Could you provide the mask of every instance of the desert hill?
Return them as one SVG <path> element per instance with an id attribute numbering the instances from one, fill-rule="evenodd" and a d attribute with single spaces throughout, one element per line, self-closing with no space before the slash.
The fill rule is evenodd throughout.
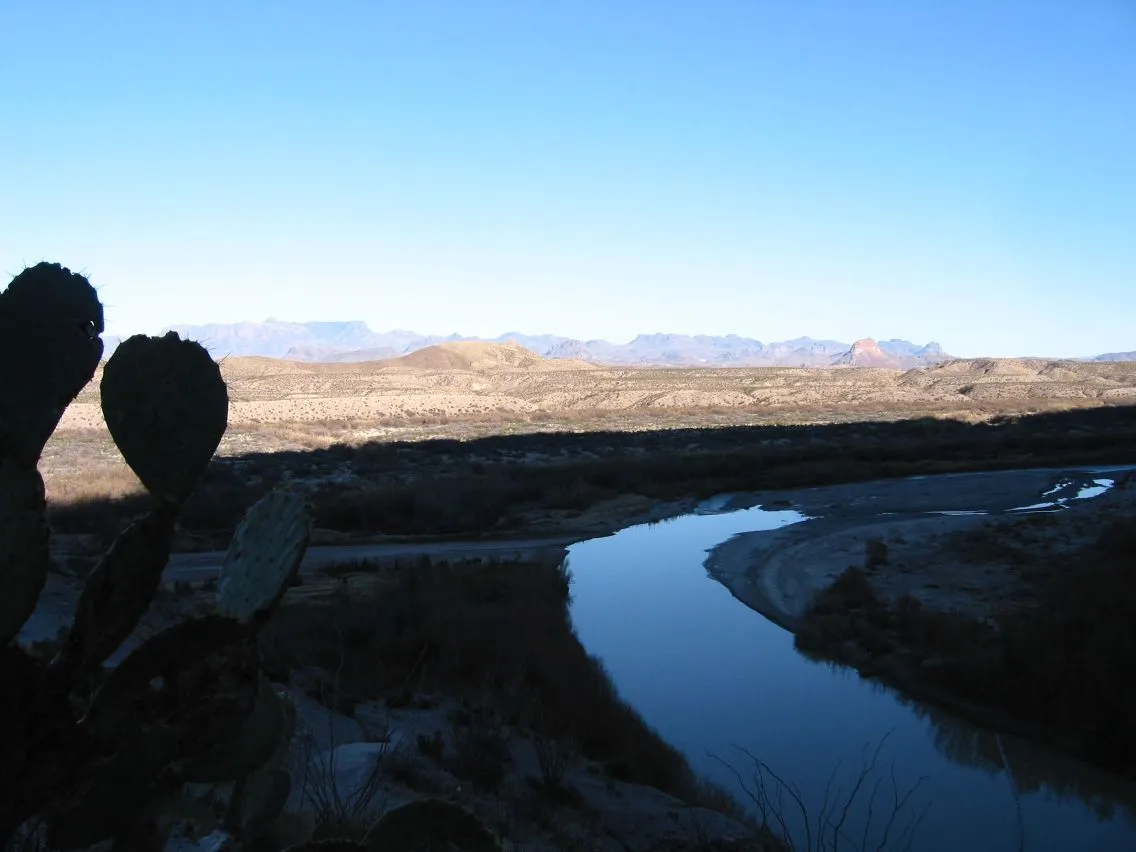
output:
<path id="1" fill-rule="evenodd" d="M 876 411 L 911 417 L 919 411 L 973 411 L 984 417 L 992 411 L 1038 410 L 1054 406 L 1136 403 L 1136 363 L 1039 359 L 961 359 L 909 369 L 859 368 L 852 364 L 808 368 L 606 367 L 577 360 L 544 358 L 516 344 L 453 342 L 431 346 L 398 358 L 356 363 L 318 363 L 259 357 L 221 358 L 221 368 L 230 389 L 230 424 L 336 423 L 371 434 L 364 424 L 410 417 L 529 416 L 572 412 L 574 417 L 615 412 L 703 412 L 712 419 L 727 417 L 729 411 L 747 410 L 758 417 L 783 417 L 788 412 Z M 63 428 L 103 428 L 96 377 L 64 414 Z M 878 361 L 877 348 L 864 343 L 856 350 L 867 359 Z"/>
<path id="2" fill-rule="evenodd" d="M 439 344 L 424 348 L 405 356 L 387 357 L 364 361 L 339 360 L 323 362 L 314 362 L 290 358 L 276 358 L 261 356 L 232 356 L 218 359 L 226 380 L 279 376 L 357 376 L 393 373 L 437 372 L 442 373 L 466 372 L 517 371 L 550 372 L 601 369 L 597 364 L 577 360 L 544 358 L 516 344 L 496 344 L 471 341 Z"/>
<path id="3" fill-rule="evenodd" d="M 909 370 L 899 377 L 897 385 L 907 388 L 918 388 L 921 393 L 944 399 L 953 393 L 975 400 L 993 401 L 1015 399 L 1098 399 L 1102 401 L 1133 400 L 1136 396 L 1136 365 L 1124 362 L 1100 362 L 1030 358 L 982 358 L 956 360 L 937 365 Z"/>
<path id="4" fill-rule="evenodd" d="M 598 369 L 597 365 L 574 359 L 553 359 L 542 357 L 518 344 L 511 342 L 500 344 L 484 342 L 464 341 L 431 345 L 400 357 L 380 362 L 384 366 L 389 368 L 437 371 L 485 371 L 505 369 L 539 370 L 548 371 L 563 370 Z"/>

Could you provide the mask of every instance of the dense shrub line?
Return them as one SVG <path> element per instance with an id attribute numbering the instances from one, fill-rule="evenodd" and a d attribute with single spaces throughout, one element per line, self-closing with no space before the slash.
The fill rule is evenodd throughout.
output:
<path id="1" fill-rule="evenodd" d="M 914 695 L 930 695 L 964 716 L 979 711 L 982 723 L 1030 733 L 1073 752 L 1098 765 L 1133 778 L 1136 773 L 1136 625 L 1136 516 L 1115 519 L 1104 528 L 1096 545 L 1061 566 L 1035 606 L 1006 612 L 987 624 L 956 613 L 934 612 L 908 596 L 892 604 L 879 599 L 862 570 L 852 567 L 815 600 L 802 619 L 797 632 L 797 646 L 809 654 L 858 665 Z"/>
<path id="2" fill-rule="evenodd" d="M 308 491 L 320 526 L 333 530 L 401 535 L 476 534 L 522 527 L 527 510 L 581 511 L 616 495 L 634 493 L 657 499 L 706 497 L 724 491 L 800 487 L 905 475 L 1087 463 L 1119 463 L 1136 457 L 1136 407 L 1118 407 L 1000 418 L 976 425 L 935 418 L 884 422 L 615 432 L 509 435 L 467 441 L 445 440 L 334 446 L 324 450 L 249 455 L 217 459 L 182 512 L 182 525 L 189 531 L 227 532 L 247 507 L 278 482 L 291 481 Z M 109 536 L 144 507 L 142 496 L 121 496 L 52 504 L 51 521 L 57 532 L 95 532 Z M 333 477 L 348 469 L 355 478 L 346 483 Z"/>

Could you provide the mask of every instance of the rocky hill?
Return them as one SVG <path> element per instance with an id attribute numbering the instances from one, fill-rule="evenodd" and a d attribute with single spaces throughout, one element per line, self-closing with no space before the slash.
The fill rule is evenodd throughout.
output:
<path id="1" fill-rule="evenodd" d="M 1079 400 L 1094 399 L 1104 402 L 1130 402 L 1136 395 L 1136 374 L 1131 363 L 1040 359 L 979 358 L 954 361 L 910 370 L 900 375 L 897 384 L 899 388 L 915 390 L 923 397 L 946 399 L 956 395 L 975 401 L 998 402 L 1013 399 Z"/>
<path id="2" fill-rule="evenodd" d="M 460 341 L 429 346 L 400 357 L 381 363 L 395 369 L 407 369 L 431 371 L 486 371 L 502 369 L 558 370 L 599 369 L 595 364 L 571 359 L 553 359 L 542 357 L 512 341 L 502 344 L 472 341 Z"/>
<path id="3" fill-rule="evenodd" d="M 854 342 L 848 350 L 835 358 L 833 362 L 834 366 L 866 367 L 892 369 L 902 369 L 902 364 L 900 358 L 884 352 L 877 341 L 869 338 L 865 338 Z"/>

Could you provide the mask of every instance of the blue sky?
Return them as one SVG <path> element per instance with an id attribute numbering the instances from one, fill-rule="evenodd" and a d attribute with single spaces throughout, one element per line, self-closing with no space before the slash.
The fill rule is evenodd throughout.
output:
<path id="1" fill-rule="evenodd" d="M 953 353 L 1080 355 L 1136 347 L 1136 7 L 1132 0 L 849 0 L 396 2 L 215 2 L 3 0 L 0 4 L 0 272 L 49 258 L 87 272 L 103 293 L 111 333 L 154 332 L 168 324 L 255 319 L 364 319 L 374 328 L 493 336 L 509 329 L 624 341 L 639 332 L 736 333 L 771 341 L 793 337 L 937 339 Z"/>

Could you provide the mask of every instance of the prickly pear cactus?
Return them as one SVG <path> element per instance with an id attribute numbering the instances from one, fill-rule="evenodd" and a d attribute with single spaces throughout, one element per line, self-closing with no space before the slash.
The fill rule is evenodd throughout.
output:
<path id="1" fill-rule="evenodd" d="M 207 467 L 227 427 L 228 393 L 217 364 L 199 343 L 180 339 L 174 331 L 159 338 L 136 335 L 122 342 L 105 365 L 100 388 L 102 407 L 107 426 L 128 464 L 155 499 L 182 505 Z"/>
<path id="2" fill-rule="evenodd" d="M 105 367 L 101 388 L 104 415 L 117 446 L 154 498 L 154 508 L 124 531 L 89 577 L 63 648 L 50 663 L 34 657 L 12 642 L 32 612 L 45 581 L 50 552 L 43 483 L 35 466 L 65 407 L 92 378 L 102 354 L 103 309 L 88 280 L 56 264 L 40 264 L 21 273 L 0 296 L 0 634 L 0 679 L 5 691 L 0 720 L 0 848 L 29 818 L 45 817 L 56 848 L 83 848 L 113 837 L 121 848 L 148 849 L 185 769 L 239 783 L 246 790 L 242 826 L 254 831 L 275 819 L 292 781 L 280 768 L 294 724 L 294 708 L 260 678 L 256 632 L 295 574 L 308 540 L 308 507 L 291 495 L 273 495 L 251 509 L 228 556 L 216 613 L 174 625 L 147 640 L 109 673 L 102 663 L 131 635 L 152 602 L 169 555 L 177 512 L 216 450 L 227 422 L 228 394 L 219 370 L 202 346 L 170 334 L 160 338 L 136 336 L 123 343 Z"/>
<path id="3" fill-rule="evenodd" d="M 33 611 L 46 580 L 49 561 L 49 533 L 45 518 L 45 499 L 43 482 L 37 470 L 5 459 L 0 459 L 0 575 L 3 585 L 0 591 L 0 648 L 17 635 Z"/>
<path id="4" fill-rule="evenodd" d="M 494 836 L 478 817 L 458 804 L 438 799 L 424 799 L 411 802 L 388 811 L 369 832 L 365 844 L 369 852 L 382 852 L 386 850 L 408 850 L 450 848 L 478 852 L 498 852 L 500 846 Z"/>
<path id="5" fill-rule="evenodd" d="M 271 769 L 259 769 L 250 774 L 242 785 L 241 812 L 239 824 L 239 834 L 248 840 L 264 836 L 270 829 L 285 807 L 292 789 L 292 777 L 286 770 L 275 768 Z"/>
<path id="6" fill-rule="evenodd" d="M 234 834 L 251 838 L 267 830 L 283 808 L 291 788 L 291 776 L 282 769 L 295 727 L 295 708 L 285 694 L 277 692 L 258 672 L 259 656 L 255 640 L 258 624 L 251 615 L 267 615 L 281 598 L 302 557 L 310 523 L 307 505 L 290 495 L 268 495 L 250 509 L 241 527 L 259 529 L 250 546 L 275 541 L 274 530 L 284 541 L 269 560 L 239 559 L 231 567 L 256 594 L 237 599 L 254 603 L 244 608 L 223 607 L 220 587 L 215 614 L 177 624 L 157 634 L 133 652 L 106 677 L 83 721 L 99 742 L 110 743 L 130 758 L 115 764 L 117 775 L 57 820 L 56 841 L 67 840 L 78 848 L 108 836 L 128 837 L 123 832 L 135 824 L 133 813 L 150 817 L 170 806 L 171 794 L 161 783 L 235 781 L 228 821 Z M 130 751 L 142 734 L 149 744 L 141 755 Z M 137 803 L 123 815 L 123 802 L 129 800 Z M 250 566 L 255 583 L 243 576 Z M 234 614 L 249 614 L 241 621 Z M 279 568 L 283 558 L 288 570 Z"/>
<path id="7" fill-rule="evenodd" d="M 235 531 L 225 557 L 217 591 L 217 611 L 225 616 L 246 624 L 274 607 L 297 572 L 310 536 L 310 513 L 304 500 L 294 493 L 278 490 L 267 495 L 251 508 Z"/>
<path id="8" fill-rule="evenodd" d="M 0 296 L 0 424 L 0 455 L 24 465 L 34 466 L 65 408 L 92 378 L 102 356 L 103 310 L 95 291 L 86 278 L 58 264 L 40 263 L 19 273 Z"/>
<path id="9" fill-rule="evenodd" d="M 159 632 L 128 655 L 125 660 L 109 673 L 93 699 L 84 723 L 100 740 L 120 746 L 148 730 L 169 731 L 176 734 L 176 758 L 190 758 L 235 735 L 255 707 L 259 672 L 259 653 L 255 633 L 245 626 L 215 614 L 185 621 Z"/>
<path id="10" fill-rule="evenodd" d="M 295 722 L 293 709 L 290 727 L 288 711 L 292 706 L 279 695 L 265 677 L 261 676 L 253 709 L 235 736 L 218 744 L 207 752 L 197 755 L 176 767 L 178 775 L 182 781 L 193 783 L 213 783 L 232 780 L 248 774 L 269 763 L 278 752 L 283 744 L 291 740 Z"/>
<path id="11" fill-rule="evenodd" d="M 85 276 L 73 272 L 57 263 L 42 262 L 24 270 L 13 278 L 4 294 L 0 295 L 0 300 L 6 307 L 23 309 L 38 314 L 51 314 L 68 323 L 74 322 L 87 326 L 85 330 L 88 336 L 99 336 L 104 330 L 103 308 L 96 291 Z"/>
<path id="12" fill-rule="evenodd" d="M 160 505 L 148 514 L 132 523 L 116 540 L 86 580 L 71 627 L 66 638 L 57 667 L 76 679 L 85 678 L 101 665 L 130 634 L 148 608 L 159 587 L 161 574 L 167 562 L 173 539 L 176 513 L 167 506 Z"/>
<path id="13" fill-rule="evenodd" d="M 44 445 L 58 424 L 65 408 L 91 379 L 102 355 L 103 312 L 95 291 L 86 278 L 57 264 L 40 263 L 19 273 L 0 296 L 0 512 L 0 575 L 4 583 L 0 601 L 0 645 L 11 641 L 31 614 L 45 581 L 49 557 L 43 483 L 35 467 Z"/>

